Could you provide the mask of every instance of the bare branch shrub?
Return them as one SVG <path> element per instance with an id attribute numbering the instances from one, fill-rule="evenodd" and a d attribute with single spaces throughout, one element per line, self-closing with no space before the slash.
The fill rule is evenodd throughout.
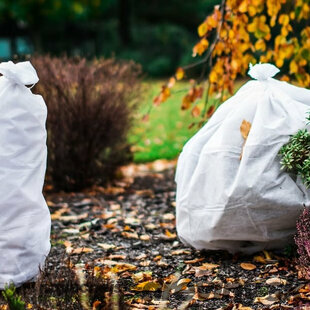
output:
<path id="1" fill-rule="evenodd" d="M 132 62 L 120 62 L 113 59 L 100 59 L 89 62 L 85 59 L 64 57 L 37 56 L 30 59 L 37 70 L 40 80 L 34 92 L 42 94 L 48 107 L 47 127 L 48 131 L 48 173 L 56 190 L 68 191 L 79 190 L 94 184 L 104 183 L 113 176 L 118 166 L 131 159 L 130 147 L 127 141 L 127 135 L 132 123 L 134 113 L 136 109 L 140 90 L 139 77 L 141 73 L 140 66 Z"/>

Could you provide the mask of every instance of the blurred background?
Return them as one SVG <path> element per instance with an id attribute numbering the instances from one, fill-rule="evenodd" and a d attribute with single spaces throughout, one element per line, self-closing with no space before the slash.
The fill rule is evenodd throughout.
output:
<path id="1" fill-rule="evenodd" d="M 191 62 L 191 48 L 197 40 L 197 27 L 213 9 L 214 5 L 221 1 L 215 0 L 194 0 L 190 1 L 174 0 L 167 1 L 162 0 L 22 0 L 0 0 L 0 56 L 1 60 L 11 59 L 14 55 L 21 55 L 37 53 L 48 53 L 59 56 L 65 53 L 69 56 L 77 55 L 89 58 L 102 56 L 107 57 L 114 56 L 119 59 L 131 59 L 141 64 L 145 73 L 151 77 L 158 77 L 167 76 L 175 72 L 176 67 Z"/>

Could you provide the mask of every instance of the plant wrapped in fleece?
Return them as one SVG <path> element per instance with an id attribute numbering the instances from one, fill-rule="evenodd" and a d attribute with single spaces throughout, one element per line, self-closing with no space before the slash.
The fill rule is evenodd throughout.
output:
<path id="1" fill-rule="evenodd" d="M 304 208 L 303 212 L 298 220 L 296 225 L 297 229 L 297 232 L 295 236 L 295 242 L 297 246 L 297 251 L 299 255 L 299 259 L 300 263 L 305 269 L 307 271 L 309 278 L 310 276 L 310 212 L 309 208 Z"/>
<path id="2" fill-rule="evenodd" d="M 307 129 L 302 129 L 304 130 L 299 130 L 296 134 L 291 137 L 288 143 L 283 146 L 280 150 L 281 162 L 282 168 L 288 171 L 300 176 L 303 182 L 308 189 L 310 186 L 310 135 Z"/>
<path id="3" fill-rule="evenodd" d="M 102 183 L 113 177 L 117 167 L 131 158 L 130 149 L 127 140 L 127 135 L 131 126 L 140 91 L 139 77 L 141 72 L 140 66 L 132 62 L 118 62 L 114 59 L 99 59 L 88 62 L 84 59 L 63 57 L 59 58 L 47 56 L 38 56 L 32 59 L 40 77 L 40 82 L 37 87 L 46 100 L 49 112 L 47 121 L 49 154 L 48 159 L 48 172 L 54 188 L 68 191 L 75 190 L 80 190 L 90 185 Z"/>

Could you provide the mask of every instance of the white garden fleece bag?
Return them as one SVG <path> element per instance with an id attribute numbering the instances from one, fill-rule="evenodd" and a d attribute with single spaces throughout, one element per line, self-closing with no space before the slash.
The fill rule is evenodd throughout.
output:
<path id="1" fill-rule="evenodd" d="M 33 85 L 38 82 L 38 77 L 30 62 L 22 62 L 15 65 L 12 61 L 0 64 L 0 73 L 4 76 L 0 76 L 0 289 L 4 289 L 4 284 L 12 282 L 17 286 L 36 277 L 43 265 L 50 248 L 50 214 L 42 193 L 46 164 L 47 151 L 46 146 L 46 133 L 45 124 L 47 112 L 45 102 L 41 96 L 32 94 L 31 90 L 26 87 Z"/>
<path id="2" fill-rule="evenodd" d="M 279 149 L 299 130 L 306 127 L 306 114 L 309 110 L 310 102 L 310 90 L 303 89 L 272 78 L 279 70 L 271 64 L 258 64 L 250 68 L 249 75 L 257 81 L 248 81 L 236 94 L 220 106 L 208 122 L 185 146 L 179 158 L 176 175 L 177 189 L 177 229 L 180 239 L 185 243 L 198 249 L 227 250 L 232 253 L 237 252 L 251 253 L 264 249 L 284 247 L 291 240 L 295 232 L 295 223 L 303 208 L 303 204 L 309 205 L 310 192 L 301 184 L 300 180 L 280 169 Z M 241 124 L 244 129 L 250 129 L 246 138 L 247 130 L 242 134 Z"/>

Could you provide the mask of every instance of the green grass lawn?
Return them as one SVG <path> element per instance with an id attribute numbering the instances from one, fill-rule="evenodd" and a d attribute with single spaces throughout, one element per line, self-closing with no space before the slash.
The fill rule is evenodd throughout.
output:
<path id="1" fill-rule="evenodd" d="M 158 159 L 175 159 L 180 153 L 184 144 L 200 129 L 196 125 L 190 129 L 187 127 L 194 122 L 199 122 L 200 118 L 195 118 L 191 115 L 190 110 L 182 111 L 181 108 L 182 99 L 189 89 L 189 83 L 182 81 L 177 83 L 173 88 L 173 92 L 166 102 L 162 103 L 159 107 L 152 107 L 153 98 L 159 93 L 161 86 L 168 80 L 149 80 L 144 82 L 145 92 L 141 106 L 132 131 L 129 137 L 129 141 L 133 144 L 134 162 L 149 162 Z M 245 83 L 248 79 L 237 80 L 235 86 L 235 92 Z M 148 121 L 142 121 L 143 116 L 151 108 Z M 217 105 L 220 102 L 212 97 L 208 105 L 213 104 Z M 204 105 L 202 100 L 198 104 L 202 111 Z"/>
<path id="2" fill-rule="evenodd" d="M 190 111 L 181 111 L 180 106 L 184 95 L 189 87 L 188 83 L 184 82 L 178 82 L 173 89 L 175 91 L 168 100 L 157 107 L 152 107 L 150 112 L 148 121 L 142 121 L 142 116 L 151 108 L 153 98 L 159 93 L 161 86 L 166 81 L 160 80 L 151 80 L 144 83 L 145 93 L 142 105 L 141 103 L 140 111 L 129 139 L 134 146 L 134 162 L 146 162 L 158 159 L 173 159 L 177 157 L 186 141 L 198 130 L 197 125 L 190 129 L 187 128 L 192 122 L 200 119 L 192 117 Z"/>

